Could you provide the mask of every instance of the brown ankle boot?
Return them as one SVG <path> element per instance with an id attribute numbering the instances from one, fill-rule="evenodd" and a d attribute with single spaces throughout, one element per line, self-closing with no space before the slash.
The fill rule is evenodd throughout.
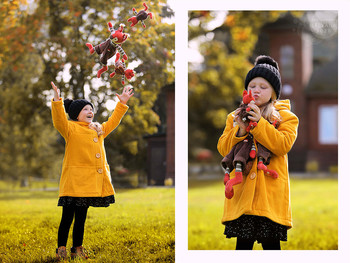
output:
<path id="1" fill-rule="evenodd" d="M 59 260 L 66 260 L 67 258 L 67 253 L 66 248 L 65 246 L 61 246 L 57 248 L 56 251 L 56 259 Z"/>
<path id="2" fill-rule="evenodd" d="M 79 258 L 84 259 L 88 259 L 88 257 L 85 252 L 86 250 L 82 247 L 84 246 L 81 246 L 77 247 L 72 247 L 71 250 L 71 256 L 73 259 L 78 257 Z"/>

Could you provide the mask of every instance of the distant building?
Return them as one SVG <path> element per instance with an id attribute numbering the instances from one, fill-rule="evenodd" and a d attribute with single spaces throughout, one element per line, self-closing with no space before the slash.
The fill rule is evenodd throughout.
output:
<path id="1" fill-rule="evenodd" d="M 148 185 L 175 185 L 175 84 L 173 83 L 162 88 L 162 90 L 154 107 L 154 111 L 160 116 L 161 124 L 159 125 L 157 133 L 146 137 L 148 145 L 147 150 L 147 177 Z"/>
<path id="2" fill-rule="evenodd" d="M 289 13 L 273 23 L 266 24 L 262 29 L 254 56 L 261 54 L 271 55 L 279 64 L 283 86 L 281 95 L 281 99 L 290 99 L 293 111 L 298 117 L 300 121 L 298 132 L 298 137 L 292 150 L 289 155 L 289 166 L 291 171 L 304 171 L 311 162 L 321 171 L 326 171 L 338 165 L 338 68 L 337 45 L 337 32 L 322 39 L 317 39 L 309 24 L 293 16 Z"/>

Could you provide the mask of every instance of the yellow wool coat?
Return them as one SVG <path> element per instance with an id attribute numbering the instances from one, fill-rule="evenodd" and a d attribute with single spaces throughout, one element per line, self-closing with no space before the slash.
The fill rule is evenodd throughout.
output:
<path id="1" fill-rule="evenodd" d="M 273 221 L 291 228 L 292 226 L 289 179 L 287 154 L 291 149 L 296 139 L 299 120 L 290 110 L 290 104 L 289 100 L 280 100 L 275 103 L 275 107 L 279 112 L 281 116 L 281 123 L 277 129 L 263 118 L 260 119 L 257 126 L 250 131 L 256 140 L 272 152 L 270 163 L 268 169 L 275 170 L 279 175 L 276 180 L 269 176 L 265 176 L 263 171 L 257 169 L 257 160 L 255 160 L 248 176 L 244 177 L 243 182 L 234 186 L 234 195 L 232 199 L 225 198 L 223 218 L 222 223 L 236 219 L 244 214 L 262 216 L 267 217 Z M 228 115 L 224 131 L 218 142 L 217 148 L 222 156 L 226 156 L 235 144 L 245 139 L 248 136 L 240 137 L 236 136 L 239 126 L 233 127 L 234 119 L 234 111 Z M 232 179 L 235 174 L 233 170 L 230 175 Z"/>
<path id="2" fill-rule="evenodd" d="M 107 162 L 104 144 L 104 138 L 110 134 L 119 124 L 122 118 L 128 109 L 128 106 L 118 102 L 114 111 L 107 121 L 102 124 L 103 135 L 98 136 L 96 131 L 89 128 L 87 122 L 69 121 L 67 118 L 62 99 L 58 101 L 52 101 L 52 117 L 54 126 L 64 138 L 66 142 L 65 151 L 59 189 L 59 196 L 86 197 L 102 197 L 114 195 L 114 190 L 112 185 L 109 166 Z"/>

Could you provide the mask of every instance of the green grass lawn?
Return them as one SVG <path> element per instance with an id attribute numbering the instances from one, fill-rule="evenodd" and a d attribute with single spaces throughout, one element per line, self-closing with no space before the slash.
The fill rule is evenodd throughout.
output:
<path id="1" fill-rule="evenodd" d="M 89 208 L 85 229 L 84 246 L 88 251 L 92 262 L 174 262 L 175 258 L 175 193 L 174 188 L 148 188 L 144 189 L 117 190 L 116 203 L 107 208 Z M 57 232 L 61 215 L 61 207 L 57 207 L 58 192 L 32 192 L 28 191 L 20 192 L 14 192 L 0 193 L 0 262 L 54 262 L 55 252 L 57 245 Z M 67 247 L 72 247 L 71 232 L 70 231 Z"/>
<path id="2" fill-rule="evenodd" d="M 334 250 L 338 249 L 338 184 L 337 180 L 331 179 L 291 179 L 291 189 L 293 228 L 288 233 L 288 242 L 281 242 L 282 249 L 287 250 Z M 221 223 L 221 218 L 223 213 L 224 197 L 224 186 L 222 181 L 193 181 L 189 180 L 189 185 L 188 198 L 189 202 L 188 207 L 188 249 L 193 250 L 231 250 L 235 248 L 236 238 L 228 239 L 223 235 L 224 227 Z M 254 249 L 262 249 L 260 244 L 255 243 Z"/>

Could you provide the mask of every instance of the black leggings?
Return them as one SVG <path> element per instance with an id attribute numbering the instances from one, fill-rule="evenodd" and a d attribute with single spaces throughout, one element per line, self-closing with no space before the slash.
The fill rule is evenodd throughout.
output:
<path id="1" fill-rule="evenodd" d="M 277 239 L 267 239 L 261 242 L 261 243 L 264 250 L 281 250 L 280 243 L 281 242 Z M 238 238 L 237 237 L 236 250 L 252 250 L 255 240 L 254 240 Z"/>
<path id="2" fill-rule="evenodd" d="M 72 222 L 75 217 L 74 223 L 73 230 L 73 247 L 77 247 L 82 245 L 83 241 L 84 231 L 84 227 L 86 219 L 88 207 L 70 206 L 63 206 L 62 212 L 62 216 L 58 232 L 58 247 L 62 246 L 66 246 L 69 232 Z"/>

